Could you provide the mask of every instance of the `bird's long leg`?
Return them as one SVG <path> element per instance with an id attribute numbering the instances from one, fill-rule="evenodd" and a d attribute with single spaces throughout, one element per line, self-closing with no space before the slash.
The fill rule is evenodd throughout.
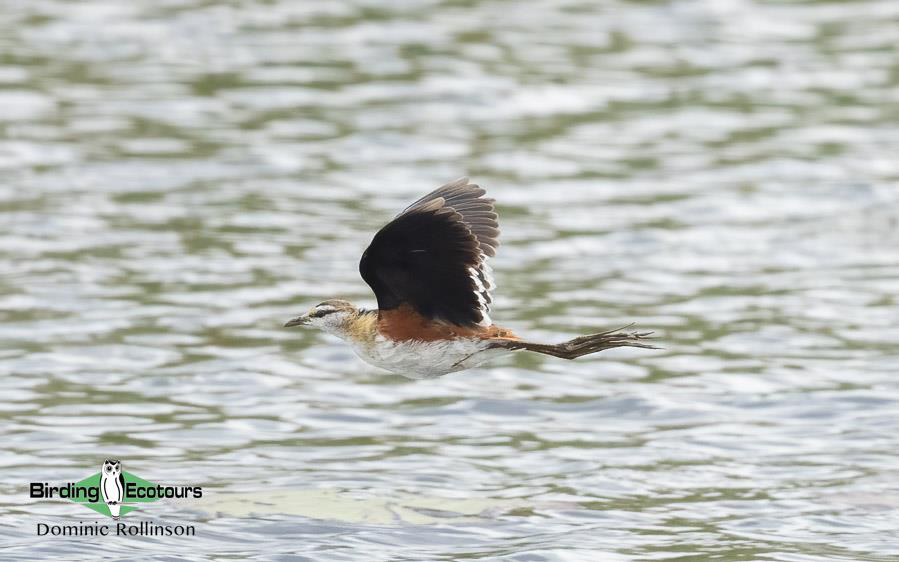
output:
<path id="1" fill-rule="evenodd" d="M 518 340 L 498 340 L 492 344 L 490 348 L 500 348 L 512 350 L 527 350 L 569 360 L 608 349 L 620 347 L 635 347 L 651 349 L 659 349 L 645 341 L 653 332 L 623 332 L 628 327 L 579 337 L 559 344 L 543 344 Z"/>

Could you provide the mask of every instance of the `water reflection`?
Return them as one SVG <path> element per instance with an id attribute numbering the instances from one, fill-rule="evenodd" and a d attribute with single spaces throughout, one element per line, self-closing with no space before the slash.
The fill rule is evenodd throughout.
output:
<path id="1" fill-rule="evenodd" d="M 352 560 L 362 550 L 372 559 L 489 557 L 515 560 L 728 558 L 795 560 L 894 558 L 896 414 L 899 175 L 895 103 L 899 5 L 890 0 L 838 2 L 529 2 L 527 9 L 504 2 L 123 2 L 37 0 L 0 9 L 0 222 L 0 387 L 3 393 L 0 513 L 13 524 L 0 532 L 10 558 L 74 557 L 86 544 L 34 538 L 35 521 L 85 518 L 64 504 L 28 503 L 26 482 L 78 479 L 101 458 L 112 455 L 155 481 L 197 481 L 209 489 L 208 504 L 154 505 L 152 517 L 199 523 L 190 557 L 286 555 Z M 464 173 L 474 176 L 499 201 L 504 245 L 494 265 L 499 288 L 495 317 L 518 331 L 550 339 L 634 321 L 663 335 L 664 352 L 618 350 L 573 363 L 523 356 L 433 382 L 415 383 L 362 367 L 349 350 L 324 336 L 281 330 L 283 319 L 330 295 L 372 302 L 355 266 L 374 230 L 413 197 Z M 137 547 L 156 556 L 185 555 L 184 543 L 121 538 L 89 547 L 112 556 Z"/>

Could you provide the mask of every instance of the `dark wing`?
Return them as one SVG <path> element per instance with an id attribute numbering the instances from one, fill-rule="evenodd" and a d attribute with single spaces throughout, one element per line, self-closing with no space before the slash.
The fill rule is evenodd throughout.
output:
<path id="1" fill-rule="evenodd" d="M 390 310 L 407 303 L 424 317 L 445 321 L 462 326 L 489 325 L 490 292 L 494 285 L 486 259 L 495 255 L 499 230 L 493 200 L 485 198 L 483 189 L 464 178 L 445 185 L 412 204 L 378 232 L 363 255 L 360 264 L 360 274 L 374 291 L 381 310 Z"/>
<path id="2" fill-rule="evenodd" d="M 125 496 L 125 490 L 126 490 L 123 472 L 120 472 L 118 479 L 121 491 L 121 494 L 122 498 L 118 501 L 123 501 Z"/>

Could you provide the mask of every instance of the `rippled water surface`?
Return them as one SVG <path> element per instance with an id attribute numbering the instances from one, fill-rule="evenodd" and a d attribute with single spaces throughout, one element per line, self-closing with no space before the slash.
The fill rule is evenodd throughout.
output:
<path id="1" fill-rule="evenodd" d="M 899 56 L 899 1 L 838 2 L 737 0 L 603 1 L 96 1 L 6 1 L 0 3 L 0 538 L 3 559 L 93 559 L 103 556 L 344 560 L 899 560 Z M 412 199 L 460 175 L 470 175 L 499 200 L 504 244 L 494 263 L 499 288 L 493 318 L 524 334 L 549 340 L 629 324 L 656 331 L 662 350 L 614 350 L 573 362 L 523 355 L 432 381 L 411 381 L 366 367 L 340 342 L 319 333 L 282 329 L 283 322 L 329 296 L 373 303 L 355 267 L 373 232 Z M 203 485 L 202 501 L 151 503 L 127 520 L 196 524 L 196 538 L 37 538 L 35 524 L 101 521 L 80 505 L 28 499 L 28 482 L 74 482 L 95 472 L 104 458 L 121 458 L 126 469 L 154 482 Z"/>

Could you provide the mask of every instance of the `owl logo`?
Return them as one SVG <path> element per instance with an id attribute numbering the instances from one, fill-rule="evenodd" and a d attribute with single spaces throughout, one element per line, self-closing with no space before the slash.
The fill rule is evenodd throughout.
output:
<path id="1" fill-rule="evenodd" d="M 110 460 L 105 460 L 101 469 L 101 477 L 100 486 L 104 501 L 107 505 L 111 514 L 114 519 L 118 519 L 120 514 L 121 504 L 124 500 L 125 490 L 124 478 L 122 472 L 122 463 L 118 460 Z"/>

